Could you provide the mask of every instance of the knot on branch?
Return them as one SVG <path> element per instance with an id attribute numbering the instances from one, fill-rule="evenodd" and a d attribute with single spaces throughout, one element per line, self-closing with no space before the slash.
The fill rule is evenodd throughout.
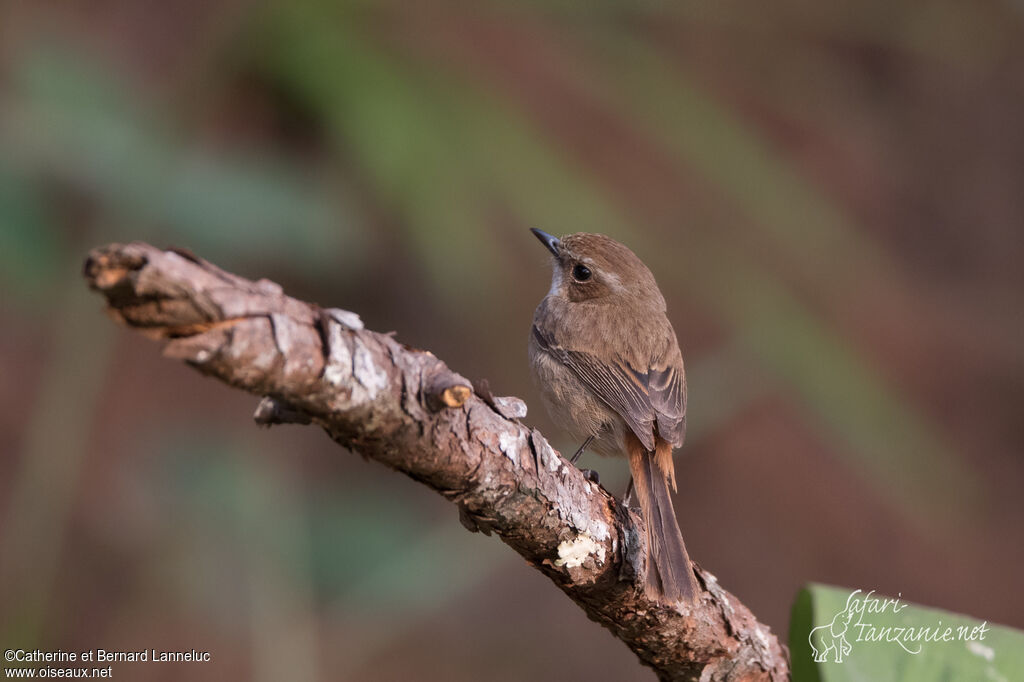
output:
<path id="1" fill-rule="evenodd" d="M 424 391 L 425 401 L 429 409 L 436 412 L 444 408 L 457 408 L 462 406 L 473 392 L 470 382 L 463 377 L 442 366 L 427 377 L 424 383 Z"/>

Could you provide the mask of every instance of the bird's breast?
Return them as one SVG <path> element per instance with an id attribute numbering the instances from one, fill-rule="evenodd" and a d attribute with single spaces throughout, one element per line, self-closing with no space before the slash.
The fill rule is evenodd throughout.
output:
<path id="1" fill-rule="evenodd" d="M 546 410 L 557 426 L 570 434 L 572 438 L 580 443 L 590 436 L 595 436 L 595 441 L 591 449 L 603 455 L 625 456 L 624 443 L 625 423 L 620 416 L 590 390 L 575 373 L 550 354 L 540 348 L 532 338 L 530 343 L 531 371 Z"/>

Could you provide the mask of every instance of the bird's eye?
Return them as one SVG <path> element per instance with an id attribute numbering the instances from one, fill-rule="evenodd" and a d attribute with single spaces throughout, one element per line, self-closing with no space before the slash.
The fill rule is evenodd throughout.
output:
<path id="1" fill-rule="evenodd" d="M 572 274 L 575 280 L 582 282 L 589 280 L 591 278 L 592 274 L 589 268 L 581 264 L 577 264 L 573 269 Z"/>

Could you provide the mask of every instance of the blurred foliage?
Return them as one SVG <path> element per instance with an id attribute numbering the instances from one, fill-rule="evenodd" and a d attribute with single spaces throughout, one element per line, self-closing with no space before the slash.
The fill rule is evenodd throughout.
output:
<path id="1" fill-rule="evenodd" d="M 989 503 L 985 457 L 962 448 L 987 422 L 955 441 L 935 406 L 970 398 L 959 386 L 913 381 L 916 360 L 898 343 L 932 340 L 931 328 L 959 332 L 922 353 L 964 348 L 964 357 L 921 368 L 970 371 L 1007 387 L 992 403 L 1013 405 L 1024 332 L 1002 309 L 986 319 L 984 305 L 1017 297 L 1012 278 L 979 256 L 980 294 L 955 298 L 961 251 L 1019 266 L 1019 205 L 997 193 L 1016 184 L 1020 10 L 1004 3 L 845 3 L 829 8 L 795 0 L 757 9 L 736 1 L 685 4 L 601 2 L 422 4 L 272 0 L 255 6 L 110 3 L 105 9 L 12 7 L 6 25 L 16 27 L 0 59 L 0 276 L 12 371 L 26 358 L 39 365 L 32 391 L 10 395 L 8 408 L 27 405 L 4 514 L 0 574 L 20 574 L 10 630 L 31 640 L 58 620 L 53 605 L 89 440 L 111 430 L 167 464 L 138 471 L 135 484 L 181 525 L 156 529 L 169 546 L 147 579 L 161 586 L 180 580 L 178 597 L 210 618 L 243 618 L 261 643 L 288 639 L 296 661 L 316 648 L 310 620 L 325 608 L 345 629 L 352 676 L 403 636 L 386 614 L 401 612 L 409 634 L 493 576 L 509 553 L 442 518 L 425 522 L 417 502 L 357 486 L 303 491 L 286 464 L 278 470 L 253 456 L 261 441 L 196 419 L 159 427 L 103 422 L 96 400 L 117 381 L 113 334 L 78 289 L 79 258 L 96 243 L 139 239 L 187 248 L 231 270 L 298 283 L 325 303 L 388 307 L 394 328 L 428 330 L 466 356 L 449 358 L 509 379 L 523 374 L 519 343 L 545 261 L 526 229 L 606 232 L 631 246 L 657 274 L 688 355 L 690 452 L 725 432 L 743 433 L 744 417 L 756 405 L 778 404 L 827 445 L 837 478 L 859 479 L 915 531 L 942 545 L 999 516 Z M 930 125 L 991 157 L 973 184 L 966 151 L 934 152 L 934 138 L 912 134 Z M 287 674 L 263 658 L 251 664 L 268 678 L 318 679 L 317 665 Z M 986 206 L 1008 204 L 1006 222 L 983 231 Z M 944 203 L 949 193 L 963 205 L 976 238 Z M 894 217 L 863 208 L 887 202 L 908 213 Z M 941 281 L 923 276 L 929 257 L 940 263 Z M 871 328 L 895 327 L 891 348 Z M 851 482 L 814 480 L 824 490 Z M 793 444 L 764 443 L 766 455 Z"/>
<path id="2" fill-rule="evenodd" d="M 10 159 L 0 159 L 0 219 L 4 229 L 0 230 L 0 274 L 3 287 L 18 300 L 38 302 L 43 295 L 52 292 L 51 283 L 56 274 L 58 263 L 63 260 L 58 257 L 59 247 L 52 217 L 47 216 L 41 188 L 16 172 L 10 165 Z"/>
<path id="3" fill-rule="evenodd" d="M 17 584 L 16 601 L 6 607 L 15 617 L 0 622 L 0 637 L 7 641 L 35 642 L 44 626 L 45 615 L 54 607 L 54 584 L 59 575 L 62 546 L 67 540 L 73 493 L 77 489 L 104 382 L 112 357 L 114 333 L 107 320 L 99 319 L 88 305 L 90 294 L 82 288 L 77 272 L 63 272 L 50 284 L 56 291 L 49 302 L 51 314 L 60 321 L 50 347 L 51 361 L 40 378 L 35 396 L 35 407 L 23 435 L 23 466 L 14 479 L 7 505 L 3 539 L 4 552 L 0 552 L 0 583 Z"/>
<path id="4" fill-rule="evenodd" d="M 591 188 L 510 104 L 496 99 L 490 91 L 445 70 L 388 52 L 358 33 L 351 10 L 329 3 L 304 0 L 293 3 L 278 3 L 241 43 L 248 46 L 253 68 L 265 70 L 314 111 L 317 119 L 327 123 L 341 153 L 353 153 L 385 202 L 403 217 L 399 226 L 429 270 L 431 280 L 448 299 L 466 295 L 494 295 L 493 283 L 515 275 L 504 262 L 494 237 L 486 228 L 495 212 L 512 211 L 525 223 L 583 225 L 594 231 L 615 231 L 610 213 L 596 188 Z M 475 281 L 475 287 L 464 287 L 465 280 Z"/>
<path id="5" fill-rule="evenodd" d="M 46 266 L 34 269 L 28 264 L 60 262 L 58 221 L 40 219 L 47 185 L 57 182 L 97 203 L 106 216 L 92 230 L 93 241 L 164 239 L 229 263 L 272 257 L 305 264 L 311 274 L 323 274 L 358 260 L 362 242 L 350 216 L 333 200 L 331 187 L 312 185 L 297 163 L 288 164 L 263 150 L 230 153 L 213 151 L 200 144 L 190 144 L 143 104 L 144 98 L 119 84 L 101 64 L 63 49 L 38 47 L 20 57 L 14 68 L 13 105 L 7 110 L 0 140 L 18 166 L 5 172 L 4 195 L 16 195 L 4 217 L 12 248 L 3 252 L 15 286 L 26 287 L 25 279 L 47 274 Z"/>

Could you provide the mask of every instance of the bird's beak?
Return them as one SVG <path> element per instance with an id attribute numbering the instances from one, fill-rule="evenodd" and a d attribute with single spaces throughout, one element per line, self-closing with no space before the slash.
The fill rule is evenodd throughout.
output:
<path id="1" fill-rule="evenodd" d="M 561 244 L 559 239 L 537 228 L 531 228 L 531 232 L 537 237 L 557 259 L 560 255 L 560 248 Z"/>

